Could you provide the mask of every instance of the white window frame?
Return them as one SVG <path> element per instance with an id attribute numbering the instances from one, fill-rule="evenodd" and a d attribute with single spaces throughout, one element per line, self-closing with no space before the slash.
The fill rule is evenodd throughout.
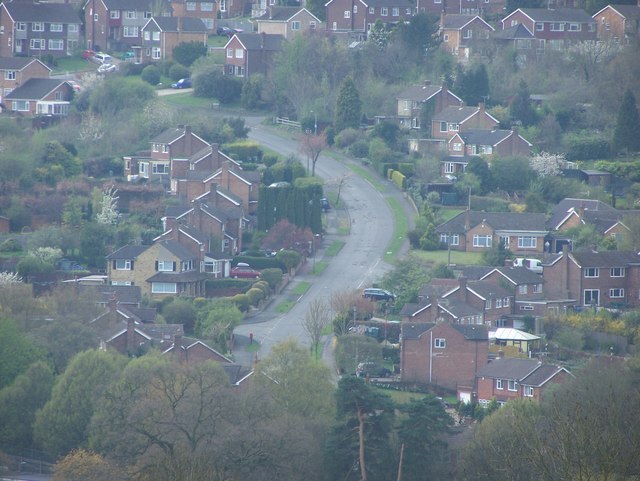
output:
<path id="1" fill-rule="evenodd" d="M 518 287 L 518 293 L 522 295 L 524 295 L 528 293 L 528 288 L 527 284 L 520 284 Z"/>
<path id="2" fill-rule="evenodd" d="M 446 348 L 446 339 L 444 338 L 434 338 L 434 348 L 442 349 Z"/>
<path id="3" fill-rule="evenodd" d="M 160 39 L 160 31 L 153 31 L 152 34 L 152 40 L 155 41 L 159 41 Z"/>
<path id="4" fill-rule="evenodd" d="M 591 268 L 585 268 L 584 273 L 584 277 L 587 278 L 599 278 L 599 268 L 593 267 L 589 267 Z"/>
<path id="5" fill-rule="evenodd" d="M 459 234 L 452 234 L 442 233 L 440 236 L 441 243 L 448 245 L 456 246 L 459 245 Z M 450 245 L 449 243 L 450 240 Z"/>
<path id="6" fill-rule="evenodd" d="M 382 7 L 381 10 L 381 16 L 388 16 L 388 7 Z"/>
<path id="7" fill-rule="evenodd" d="M 439 131 L 442 133 L 446 132 L 449 130 L 447 129 L 448 125 L 447 122 L 441 121 L 440 124 Z"/>
<path id="8" fill-rule="evenodd" d="M 51 23 L 50 26 L 50 31 L 53 32 L 63 32 L 63 25 L 60 23 Z"/>
<path id="9" fill-rule="evenodd" d="M 484 248 L 491 248 L 492 246 L 492 236 L 490 235 L 483 235 L 475 234 L 473 237 L 473 247 Z"/>
<path id="10" fill-rule="evenodd" d="M 139 35 L 139 27 L 137 26 L 130 26 L 126 25 L 128 26 L 123 26 L 123 37 L 127 37 L 129 38 L 133 37 L 137 38 Z"/>
<path id="11" fill-rule="evenodd" d="M 230 47 L 228 49 L 227 47 L 226 57 L 229 58 L 233 58 L 234 49 Z"/>
<path id="12" fill-rule="evenodd" d="M 459 131 L 459 124 L 455 123 L 448 123 L 447 125 L 448 131 L 452 131 L 457 132 Z"/>
<path id="13" fill-rule="evenodd" d="M 67 28 L 68 33 L 78 33 L 79 31 L 79 25 L 77 24 L 69 24 L 68 23 Z"/>
<path id="14" fill-rule="evenodd" d="M 130 11 L 125 11 L 125 19 L 131 20 L 135 20 L 137 17 L 137 13 L 138 12 L 129 10 Z"/>
<path id="15" fill-rule="evenodd" d="M 161 144 L 161 147 L 162 153 L 168 153 L 169 151 L 169 149 L 168 144 Z"/>
<path id="16" fill-rule="evenodd" d="M 354 5 L 353 8 L 353 13 L 356 14 L 357 14 L 357 5 Z"/>
<path id="17" fill-rule="evenodd" d="M 349 10 L 345 10 L 344 13 L 344 18 L 346 19 L 350 19 L 351 17 L 351 11 Z"/>
<path id="18" fill-rule="evenodd" d="M 613 267 L 615 268 L 610 268 L 610 277 L 615 278 L 620 278 L 625 277 L 626 273 L 626 269 L 621 267 Z"/>
<path id="19" fill-rule="evenodd" d="M 152 50 L 152 58 L 157 60 L 161 58 L 161 49 L 158 47 L 153 47 Z"/>
<path id="20" fill-rule="evenodd" d="M 15 100 L 13 101 L 12 102 L 12 110 L 15 111 L 20 111 L 29 112 L 30 110 L 30 102 L 25 100 Z"/>
<path id="21" fill-rule="evenodd" d="M 7 80 L 16 80 L 16 76 L 17 72 L 14 70 L 6 70 L 4 73 L 4 79 Z"/>
<path id="22" fill-rule="evenodd" d="M 518 236 L 518 249 L 535 249 L 537 246 L 537 238 L 534 236 Z"/>
<path id="23" fill-rule="evenodd" d="M 213 11 L 213 3 L 211 2 L 201 2 L 200 7 L 201 5 L 201 11 L 204 11 L 209 12 Z"/>
<path id="24" fill-rule="evenodd" d="M 617 299 L 624 298 L 625 296 L 625 289 L 623 288 L 613 288 L 609 289 L 609 297 L 613 299 L 613 298 Z"/>
<path id="25" fill-rule="evenodd" d="M 374 13 L 375 15 L 375 7 L 369 7 L 369 14 L 373 15 Z"/>
<path id="26" fill-rule="evenodd" d="M 505 297 L 504 299 L 503 297 L 503 307 L 509 307 L 510 305 L 510 299 L 509 297 Z"/>
<path id="27" fill-rule="evenodd" d="M 111 10 L 109 15 L 111 19 L 119 19 L 120 17 L 120 11 L 118 10 Z"/>
<path id="28" fill-rule="evenodd" d="M 236 48 L 235 51 L 235 58 L 239 59 L 243 59 L 244 57 L 244 50 L 241 48 Z"/>
<path id="29" fill-rule="evenodd" d="M 473 33 L 472 29 L 465 29 L 463 33 L 463 39 L 471 39 L 473 34 Z"/>
<path id="30" fill-rule="evenodd" d="M 152 282 L 152 293 L 157 294 L 177 294 L 177 283 L 156 282 Z"/>
<path id="31" fill-rule="evenodd" d="M 168 174 L 170 173 L 170 169 L 169 164 L 168 162 L 153 162 L 152 165 L 152 173 L 155 174 Z M 162 169 L 158 168 L 162 166 Z"/>
<path id="32" fill-rule="evenodd" d="M 399 15 L 399 8 L 397 7 L 393 7 L 392 10 L 392 16 L 394 17 L 398 17 Z"/>
<path id="33" fill-rule="evenodd" d="M 45 50 L 46 48 L 46 44 L 44 39 L 36 39 L 32 38 L 31 40 L 30 38 L 30 49 L 35 50 Z M 37 44 L 38 46 L 35 45 Z"/>
<path id="34" fill-rule="evenodd" d="M 495 301 L 495 308 L 502 308 L 502 299 L 500 298 L 496 298 Z"/>
<path id="35" fill-rule="evenodd" d="M 16 25 L 16 31 L 26 31 L 27 29 L 27 24 L 24 22 L 17 22 Z"/>
<path id="36" fill-rule="evenodd" d="M 35 32 L 44 32 L 45 30 L 45 26 L 44 22 L 33 22 L 32 25 L 32 31 Z"/>
<path id="37" fill-rule="evenodd" d="M 573 32 L 580 32 L 582 29 L 582 25 L 579 23 L 569 23 L 568 26 L 568 31 Z"/>
<path id="38" fill-rule="evenodd" d="M 299 31 L 301 28 L 301 22 L 299 21 L 292 21 L 291 23 L 291 27 L 292 31 Z"/>
<path id="39" fill-rule="evenodd" d="M 174 262 L 172 261 L 164 261 L 158 260 L 157 265 L 157 271 L 160 272 L 173 272 L 173 266 Z"/>
<path id="40" fill-rule="evenodd" d="M 462 145 L 464 145 L 460 142 L 455 142 L 453 143 L 452 144 L 452 150 L 456 152 L 458 152 L 462 151 Z"/>
<path id="41" fill-rule="evenodd" d="M 151 32 L 149 31 L 144 31 L 143 36 L 145 41 L 150 41 L 151 37 Z"/>
<path id="42" fill-rule="evenodd" d="M 533 288 L 533 292 L 536 293 L 542 293 L 543 291 L 543 285 L 541 284 L 534 284 Z"/>
<path id="43" fill-rule="evenodd" d="M 513 380 L 508 380 L 508 388 L 507 386 L 508 391 L 515 392 L 519 391 L 518 390 L 518 385 L 517 381 Z"/>
<path id="44" fill-rule="evenodd" d="M 564 22 L 551 22 L 550 25 L 550 31 L 553 32 L 564 32 L 565 28 L 564 27 Z"/>
<path id="45" fill-rule="evenodd" d="M 115 262 L 115 270 L 125 270 L 129 271 L 132 270 L 131 267 L 131 260 L 129 259 L 116 259 Z"/>
<path id="46" fill-rule="evenodd" d="M 445 162 L 444 165 L 444 170 L 445 174 L 453 174 L 455 171 L 455 164 L 452 162 Z"/>
<path id="47" fill-rule="evenodd" d="M 544 31 L 544 23 L 540 22 L 536 22 L 535 26 L 535 30 L 538 31 Z"/>
<path id="48" fill-rule="evenodd" d="M 504 390 L 504 384 L 503 379 L 496 379 L 496 389 L 499 390 Z"/>
<path id="49" fill-rule="evenodd" d="M 525 397 L 533 397 L 534 395 L 534 387 L 532 386 L 524 386 L 523 395 Z"/>
<path id="50" fill-rule="evenodd" d="M 596 306 L 600 305 L 600 300 L 599 289 L 584 289 L 583 292 L 583 305 L 588 306 L 593 305 L 593 294 L 596 294 L 597 299 Z M 587 296 L 588 294 L 590 298 L 590 302 L 587 302 Z"/>
<path id="51" fill-rule="evenodd" d="M 48 50 L 56 51 L 60 51 L 64 50 L 64 40 L 62 39 L 49 39 L 48 42 Z"/>
<path id="52" fill-rule="evenodd" d="M 185 1 L 186 5 L 185 7 L 187 11 L 196 11 L 196 2 L 186 2 Z"/>

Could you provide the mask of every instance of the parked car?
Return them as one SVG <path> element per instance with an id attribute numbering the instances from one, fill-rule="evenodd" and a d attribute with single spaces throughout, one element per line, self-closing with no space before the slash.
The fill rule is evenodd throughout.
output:
<path id="1" fill-rule="evenodd" d="M 107 63 L 103 63 L 98 67 L 97 72 L 101 74 L 111 73 L 117 71 L 117 66 L 114 64 Z"/>
<path id="2" fill-rule="evenodd" d="M 136 56 L 135 55 L 133 51 L 126 51 L 120 56 L 120 60 L 125 61 L 127 61 L 132 59 Z"/>
<path id="3" fill-rule="evenodd" d="M 323 211 L 326 212 L 331 208 L 329 201 L 325 198 L 321 198 L 321 206 Z"/>
<path id="4" fill-rule="evenodd" d="M 96 53 L 94 50 L 89 49 L 82 51 L 82 58 L 86 60 L 90 60 L 94 57 Z"/>
<path id="5" fill-rule="evenodd" d="M 67 80 L 67 83 L 71 85 L 73 88 L 75 92 L 79 92 L 82 88 L 80 84 L 77 82 L 73 80 Z"/>
<path id="6" fill-rule="evenodd" d="M 112 57 L 109 55 L 105 53 L 101 52 L 96 52 L 91 58 L 92 61 L 96 63 L 103 64 L 112 64 Z"/>
<path id="7" fill-rule="evenodd" d="M 396 295 L 386 290 L 378 288 L 367 288 L 363 290 L 363 297 L 372 299 L 376 301 L 384 301 L 395 300 Z"/>
<path id="8" fill-rule="evenodd" d="M 237 29 L 226 26 L 220 26 L 219 28 L 218 26 L 216 33 L 220 36 L 226 36 L 231 37 L 235 34 L 237 33 L 241 33 L 242 31 L 241 29 Z"/>
<path id="9" fill-rule="evenodd" d="M 183 78 L 174 83 L 170 86 L 174 89 L 178 89 L 191 88 L 192 86 L 191 79 L 189 78 Z"/>
<path id="10" fill-rule="evenodd" d="M 231 269 L 230 273 L 230 277 L 235 278 L 251 278 L 258 279 L 261 275 L 260 271 L 251 268 L 248 264 L 244 263 L 239 263 Z"/>
<path id="11" fill-rule="evenodd" d="M 374 362 L 369 361 L 367 362 L 363 362 L 358 364 L 356 371 L 356 376 L 365 378 L 366 377 L 370 377 L 385 378 L 389 377 L 393 374 L 391 370 L 379 365 Z"/>
<path id="12" fill-rule="evenodd" d="M 513 262 L 513 267 L 525 267 L 535 273 L 542 274 L 543 272 L 542 262 L 538 259 L 530 258 L 516 258 Z"/>

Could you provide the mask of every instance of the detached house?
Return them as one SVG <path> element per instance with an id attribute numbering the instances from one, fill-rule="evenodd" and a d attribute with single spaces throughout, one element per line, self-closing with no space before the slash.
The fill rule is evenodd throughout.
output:
<path id="1" fill-rule="evenodd" d="M 408 323 L 401 324 L 401 349 L 400 353 L 401 365 L 401 381 L 406 382 L 437 385 L 449 389 L 456 390 L 463 387 L 470 390 L 474 385 L 477 372 L 487 365 L 488 359 L 488 335 L 485 327 L 478 325 L 465 325 L 449 324 L 445 322 L 435 323 Z"/>
<path id="2" fill-rule="evenodd" d="M 168 1 L 164 0 L 87 0 L 84 5 L 85 33 L 87 48 L 98 50 L 125 50 L 134 46 L 139 47 L 142 39 L 142 27 L 154 16 L 171 16 L 171 7 Z M 135 48 L 136 61 L 141 61 L 139 48 Z"/>
<path id="3" fill-rule="evenodd" d="M 471 107 L 462 105 L 456 106 L 450 106 L 432 116 L 431 138 L 449 141 L 453 135 L 473 129 L 490 130 L 496 129 L 499 125 L 499 121 L 485 110 L 485 106 L 482 102 L 478 107 Z"/>
<path id="4" fill-rule="evenodd" d="M 3 103 L 7 110 L 32 115 L 41 115 L 64 116 L 68 115 L 68 108 L 74 93 L 73 87 L 67 82 L 59 79 L 41 78 L 31 78 L 22 85 L 12 90 L 9 94 L 5 96 Z"/>
<path id="5" fill-rule="evenodd" d="M 453 2 L 448 2 L 445 0 L 417 0 L 417 12 L 422 13 L 426 12 L 436 16 L 441 15 L 443 11 L 447 14 L 454 14 L 477 15 L 484 17 L 503 14 L 506 4 L 506 0 L 464 0 Z"/>
<path id="6" fill-rule="evenodd" d="M 0 57 L 20 56 L 39 57 L 45 55 L 51 55 L 55 57 L 70 55 L 79 47 L 81 21 L 73 7 L 69 4 L 63 3 L 47 3 L 46 2 L 26 1 L 3 2 L 0 6 Z"/>
<path id="7" fill-rule="evenodd" d="M 459 106 L 463 101 L 450 91 L 445 83 L 441 86 L 432 86 L 430 81 L 426 81 L 421 85 L 410 86 L 398 94 L 396 98 L 397 106 L 397 110 L 396 114 L 401 127 L 416 129 L 421 129 L 421 115 L 422 109 L 426 106 L 433 106 L 433 112 L 437 113 L 450 106 Z"/>
<path id="8" fill-rule="evenodd" d="M 511 400 L 518 399 L 532 399 L 539 400 L 549 386 L 565 382 L 571 374 L 563 367 L 543 363 L 534 359 L 500 358 L 493 361 L 478 371 L 476 375 L 477 383 L 477 395 L 478 403 L 485 407 L 494 399 L 501 405 Z"/>
<path id="9" fill-rule="evenodd" d="M 281 50 L 282 42 L 286 40 L 283 35 L 278 34 L 256 33 L 237 33 L 225 44 L 225 74 L 243 78 L 248 78 L 255 73 L 259 73 L 268 76 L 272 61 L 276 53 Z"/>
<path id="10" fill-rule="evenodd" d="M 153 17 L 146 22 L 142 29 L 142 39 L 141 62 L 148 62 L 165 61 L 173 59 L 173 49 L 181 43 L 199 43 L 206 47 L 208 39 L 207 28 L 200 18 L 182 17 Z"/>
<path id="11" fill-rule="evenodd" d="M 4 102 L 4 97 L 16 88 L 22 85 L 32 78 L 49 78 L 51 69 L 38 59 L 23 57 L 0 57 L 0 104 Z"/>
<path id="12" fill-rule="evenodd" d="M 534 48 L 539 52 L 543 52 L 547 49 L 556 50 L 564 50 L 574 43 L 589 40 L 597 40 L 596 21 L 584 11 L 577 9 L 564 9 L 550 10 L 542 8 L 522 8 L 514 11 L 502 20 L 502 29 L 505 30 L 521 24 L 534 36 Z"/>
<path id="13" fill-rule="evenodd" d="M 172 0 L 171 5 L 174 17 L 182 17 L 199 18 L 206 27 L 208 32 L 211 33 L 215 32 L 217 23 L 218 6 L 218 2 L 213 0 Z"/>
<path id="14" fill-rule="evenodd" d="M 503 130 L 497 129 L 493 130 L 471 129 L 466 131 L 454 134 L 447 143 L 447 157 L 441 161 L 442 175 L 458 175 L 464 172 L 469 161 L 476 156 L 480 156 L 489 163 L 496 157 L 523 156 L 530 156 L 533 145 L 520 135 L 517 130 Z"/>
<path id="15" fill-rule="evenodd" d="M 288 7 L 272 6 L 267 8 L 266 12 L 255 19 L 258 33 L 277 34 L 282 35 L 285 39 L 289 40 L 302 33 L 314 32 L 322 28 L 322 22 L 314 15 L 305 8 L 295 7 Z"/>
<path id="16" fill-rule="evenodd" d="M 455 56 L 458 60 L 465 61 L 469 60 L 473 54 L 483 54 L 483 45 L 490 37 L 490 35 L 495 29 L 478 15 L 458 14 L 446 14 L 442 13 L 440 23 L 440 36 L 442 40 L 441 46 L 446 52 Z"/>
<path id="17" fill-rule="evenodd" d="M 470 252 L 480 252 L 490 249 L 495 243 L 500 242 L 507 248 L 517 255 L 541 255 L 544 251 L 545 236 L 549 233 L 546 227 L 546 218 L 545 214 L 529 213 L 517 213 L 507 212 L 497 213 L 470 211 L 464 211 L 436 228 L 443 245 L 448 246 L 452 249 Z"/>
<path id="18" fill-rule="evenodd" d="M 596 23 L 597 35 L 598 40 L 605 41 L 613 41 L 623 45 L 636 44 L 640 39 L 640 5 L 608 5 L 592 16 Z"/>
<path id="19" fill-rule="evenodd" d="M 409 19 L 415 13 L 415 4 L 407 0 L 370 0 L 366 1 L 358 0 L 330 0 L 325 4 L 326 16 L 326 28 L 333 34 L 341 35 L 357 40 L 364 40 L 377 21 L 379 20 L 385 24 L 395 24 Z"/>

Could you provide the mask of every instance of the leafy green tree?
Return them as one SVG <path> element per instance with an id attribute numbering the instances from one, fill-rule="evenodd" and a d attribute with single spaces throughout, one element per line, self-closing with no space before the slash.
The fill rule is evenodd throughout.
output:
<path id="1" fill-rule="evenodd" d="M 89 424 L 97 404 L 112 381 L 118 378 L 126 364 L 127 360 L 124 356 L 110 352 L 93 350 L 83 352 L 74 357 L 63 374 L 58 379 L 53 389 L 51 398 L 37 414 L 34 426 L 34 436 L 39 445 L 46 451 L 56 456 L 67 454 L 73 449 L 87 445 Z"/>
<path id="2" fill-rule="evenodd" d="M 89 96 L 89 107 L 92 113 L 96 114 L 100 114 L 104 117 L 113 116 L 125 110 L 140 111 L 147 102 L 155 98 L 155 92 L 152 86 L 145 82 L 138 79 L 127 78 L 119 76 L 112 76 L 88 89 L 87 95 Z M 127 127 L 131 130 L 131 125 Z"/>
<path id="3" fill-rule="evenodd" d="M 616 124 L 613 137 L 613 148 L 618 152 L 636 152 L 640 151 L 640 115 L 637 108 L 636 99 L 632 91 L 628 88 L 624 93 L 618 113 Z"/>
<path id="4" fill-rule="evenodd" d="M 220 102 L 224 104 L 230 103 L 240 99 L 242 88 L 242 81 L 234 77 L 224 75 L 217 66 L 210 66 L 193 73 L 193 81 L 194 95 L 200 97 L 211 98 L 215 98 Z"/>
<path id="5" fill-rule="evenodd" d="M 368 40 L 372 42 L 378 49 L 383 50 L 387 47 L 391 36 L 391 31 L 387 29 L 383 22 L 379 18 L 375 23 L 371 29 L 369 33 Z"/>
<path id="6" fill-rule="evenodd" d="M 516 93 L 511 102 L 510 109 L 510 114 L 512 121 L 520 121 L 524 127 L 526 127 L 537 124 L 537 114 L 531 102 L 529 89 L 527 83 L 522 79 Z"/>
<path id="7" fill-rule="evenodd" d="M 387 121 L 383 121 L 376 124 L 372 130 L 371 133 L 372 136 L 380 138 L 391 148 L 396 148 L 398 140 L 400 133 L 400 129 L 397 123 L 392 123 Z"/>
<path id="8" fill-rule="evenodd" d="M 431 270 L 431 274 L 433 278 L 448 279 L 452 279 L 456 277 L 452 269 L 444 263 L 436 263 Z"/>
<path id="9" fill-rule="evenodd" d="M 418 258 L 412 256 L 409 256 L 397 262 L 396 267 L 384 275 L 381 283 L 383 287 L 397 294 L 398 298 L 395 305 L 402 305 L 408 302 L 416 302 L 419 289 L 430 280 L 429 271 Z"/>
<path id="10" fill-rule="evenodd" d="M 192 302 L 186 299 L 179 298 L 175 298 L 172 302 L 166 305 L 162 310 L 162 315 L 166 322 L 170 324 L 182 324 L 186 333 L 193 333 L 198 313 Z"/>
<path id="11" fill-rule="evenodd" d="M 243 85 L 242 88 L 240 99 L 242 107 L 246 109 L 255 109 L 261 106 L 262 102 L 262 92 L 265 79 L 263 75 L 257 74 L 247 79 Z"/>
<path id="12" fill-rule="evenodd" d="M 452 89 L 459 97 L 463 99 L 466 104 L 474 106 L 485 101 L 489 94 L 489 82 L 487 70 L 483 63 L 477 63 L 466 69 L 460 65 L 456 69 L 456 75 L 454 84 Z"/>
<path id="13" fill-rule="evenodd" d="M 362 115 L 362 103 L 360 99 L 358 91 L 352 79 L 348 76 L 343 82 L 338 95 L 336 105 L 336 112 L 334 126 L 337 133 L 347 128 L 359 128 Z"/>
<path id="14" fill-rule="evenodd" d="M 490 249 L 483 252 L 483 262 L 485 265 L 496 266 L 504 266 L 506 261 L 512 254 L 510 250 L 505 248 L 504 244 L 502 242 L 494 243 Z"/>
<path id="15" fill-rule="evenodd" d="M 377 391 L 360 378 L 347 376 L 340 379 L 336 393 L 337 419 L 330 437 L 328 451 L 331 461 L 329 471 L 330 479 L 345 479 L 350 471 L 357 467 L 362 481 L 372 481 L 389 479 L 396 469 L 392 453 L 390 437 L 394 415 L 394 405 L 390 397 Z"/>
<path id="16" fill-rule="evenodd" d="M 96 317 L 95 308 L 95 299 L 89 304 L 75 292 L 68 296 L 59 297 L 58 293 L 54 292 L 50 302 L 55 305 L 56 319 L 46 323 L 31 331 L 31 337 L 34 343 L 47 353 L 55 374 L 63 373 L 71 359 L 80 352 L 94 347 L 96 342 L 95 331 L 85 323 Z M 60 306 L 60 302 L 64 302 L 64 306 Z M 77 310 L 73 314 L 68 311 Z"/>
<path id="17" fill-rule="evenodd" d="M 75 479 L 82 479 L 88 481 L 124 481 L 128 478 L 122 473 L 122 469 L 114 465 L 98 454 L 81 449 L 73 451 L 55 464 L 53 471 L 53 481 L 65 481 Z"/>
<path id="18" fill-rule="evenodd" d="M 375 340 L 369 337 L 358 334 L 347 334 L 338 337 L 335 353 L 336 365 L 340 371 L 348 375 L 355 373 L 357 367 L 360 362 L 373 362 L 377 364 L 381 364 L 383 360 L 382 353 L 382 345 Z"/>
<path id="19" fill-rule="evenodd" d="M 417 62 L 421 62 L 426 57 L 428 52 L 439 44 L 437 33 L 438 29 L 438 17 L 423 12 L 410 16 L 407 22 L 402 22 L 398 23 L 395 33 L 408 57 L 412 58 Z"/>
<path id="20" fill-rule="evenodd" d="M 522 192 L 527 190 L 530 184 L 535 178 L 535 174 L 527 158 L 523 157 L 504 157 L 502 158 L 497 158 L 493 160 L 490 168 L 491 176 L 495 188 L 511 193 L 514 192 Z"/>
<path id="21" fill-rule="evenodd" d="M 200 42 L 182 42 L 173 48 L 173 59 L 186 67 L 190 67 L 199 57 L 207 56 L 207 46 Z"/>
<path id="22" fill-rule="evenodd" d="M 35 419 L 35 414 L 49 399 L 54 382 L 54 378 L 51 368 L 43 362 L 35 362 L 22 374 L 18 375 L 12 383 L 0 390 L 0 434 L 0 445 L 9 446 L 16 448 L 29 448 L 33 446 L 32 425 Z"/>
<path id="23" fill-rule="evenodd" d="M 484 195 L 492 190 L 492 175 L 488 163 L 483 159 L 479 157 L 474 157 L 470 159 L 464 174 L 470 173 L 475 175 L 480 180 L 480 189 L 479 194 Z"/>
<path id="24" fill-rule="evenodd" d="M 105 261 L 106 249 L 107 243 L 111 241 L 112 229 L 110 226 L 93 222 L 88 222 L 84 224 L 80 233 L 80 254 L 91 267 L 103 266 Z"/>
<path id="25" fill-rule="evenodd" d="M 241 323 L 244 317 L 240 310 L 230 299 L 224 298 L 218 298 L 210 301 L 204 308 L 199 309 L 196 325 L 196 333 L 199 337 L 212 340 L 216 343 L 217 347 L 224 351 L 228 349 L 227 343 L 234 328 Z"/>
<path id="26" fill-rule="evenodd" d="M 187 78 L 190 76 L 190 72 L 188 68 L 178 62 L 170 67 L 169 72 L 169 76 L 172 80 L 177 81 L 183 78 Z"/>
<path id="27" fill-rule="evenodd" d="M 147 65 L 142 71 L 141 76 L 142 80 L 153 86 L 157 85 L 160 81 L 161 77 L 161 73 L 157 66 L 153 65 Z"/>
<path id="28" fill-rule="evenodd" d="M 418 400 L 412 399 L 409 403 L 399 406 L 402 417 L 398 431 L 398 442 L 404 445 L 402 471 L 403 479 L 408 480 L 442 479 L 447 450 L 446 437 L 454 421 L 445 410 L 441 400 L 432 395 L 428 395 Z"/>
<path id="29" fill-rule="evenodd" d="M 19 274 L 23 279 L 28 280 L 32 279 L 35 276 L 42 274 L 52 273 L 55 269 L 53 264 L 44 261 L 36 256 L 30 255 L 19 261 L 16 267 Z"/>

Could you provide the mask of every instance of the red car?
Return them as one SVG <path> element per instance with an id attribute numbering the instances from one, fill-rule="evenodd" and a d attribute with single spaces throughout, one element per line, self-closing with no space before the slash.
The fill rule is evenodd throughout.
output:
<path id="1" fill-rule="evenodd" d="M 232 268 L 230 272 L 230 277 L 235 278 L 251 278 L 258 279 L 261 275 L 260 271 L 251 268 L 248 264 L 244 263 L 239 263 L 236 267 Z"/>
<path id="2" fill-rule="evenodd" d="M 88 60 L 89 60 L 94 56 L 96 52 L 92 50 L 84 50 L 82 53 L 82 55 L 83 59 Z"/>

